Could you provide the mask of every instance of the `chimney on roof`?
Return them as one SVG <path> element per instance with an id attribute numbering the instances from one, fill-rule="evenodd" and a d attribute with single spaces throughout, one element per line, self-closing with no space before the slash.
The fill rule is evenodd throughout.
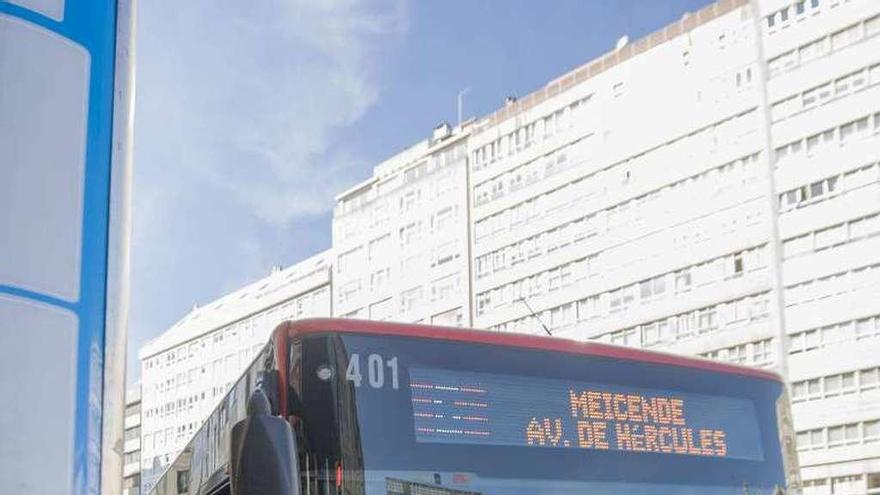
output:
<path id="1" fill-rule="evenodd" d="M 517 101 L 517 97 L 513 95 L 510 95 L 505 98 L 505 106 L 508 106 L 516 102 Z"/>
<path id="2" fill-rule="evenodd" d="M 273 275 L 279 273 L 282 269 L 283 268 L 279 265 L 273 265 L 270 272 L 270 275 Z"/>

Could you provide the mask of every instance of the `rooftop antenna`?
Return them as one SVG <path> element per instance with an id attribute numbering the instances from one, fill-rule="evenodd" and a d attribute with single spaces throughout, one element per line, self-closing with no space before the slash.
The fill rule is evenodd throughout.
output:
<path id="1" fill-rule="evenodd" d="M 460 127 L 462 123 L 463 117 L 463 98 L 470 90 L 470 88 L 466 88 L 458 92 L 457 99 L 458 121 L 458 126 Z"/>
<path id="2" fill-rule="evenodd" d="M 525 306 L 529 311 L 532 317 L 536 319 L 541 325 L 549 337 L 553 335 L 552 334 L 548 327 L 544 323 L 531 307 L 525 297 L 520 297 L 519 299 Z"/>

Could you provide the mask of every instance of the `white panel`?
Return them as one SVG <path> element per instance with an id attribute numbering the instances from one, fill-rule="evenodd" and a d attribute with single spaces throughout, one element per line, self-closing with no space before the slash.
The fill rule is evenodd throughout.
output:
<path id="1" fill-rule="evenodd" d="M 63 20 L 65 0 L 7 0 L 9 3 L 16 4 L 44 15 L 54 20 L 59 21 Z"/>
<path id="2" fill-rule="evenodd" d="M 77 341 L 78 319 L 73 313 L 47 305 L 0 295 L 0 396 L 3 404 L 0 413 L 0 494 L 70 494 L 72 480 Z"/>
<path id="3" fill-rule="evenodd" d="M 81 235 L 89 66 L 89 55 L 83 48 L 51 32 L 12 17 L 0 15 L 0 232 L 2 236 L 2 255 L 0 259 L 0 283 L 16 286 L 75 301 L 79 293 Z"/>

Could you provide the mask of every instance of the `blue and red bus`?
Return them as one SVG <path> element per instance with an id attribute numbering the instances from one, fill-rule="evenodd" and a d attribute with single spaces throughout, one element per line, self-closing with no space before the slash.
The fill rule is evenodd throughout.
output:
<path id="1" fill-rule="evenodd" d="M 312 319 L 280 324 L 260 353 L 152 489 L 156 495 L 281 493 L 313 495 L 528 494 L 674 494 L 727 495 L 784 493 L 787 486 L 796 484 L 797 472 L 783 382 L 772 372 L 697 359 L 548 337 L 403 324 L 339 319 Z"/>

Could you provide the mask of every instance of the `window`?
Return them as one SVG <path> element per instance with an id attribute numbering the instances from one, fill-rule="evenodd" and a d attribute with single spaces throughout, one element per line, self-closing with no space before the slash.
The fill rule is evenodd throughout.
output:
<path id="1" fill-rule="evenodd" d="M 780 194 L 779 198 L 781 210 L 786 210 L 794 208 L 803 203 L 825 197 L 837 191 L 839 187 L 839 178 L 837 176 L 809 184 Z"/>
<path id="2" fill-rule="evenodd" d="M 572 264 L 567 264 L 550 271 L 548 279 L 549 290 L 552 290 L 566 286 L 570 284 L 572 280 Z"/>
<path id="3" fill-rule="evenodd" d="M 716 328 L 716 311 L 714 307 L 700 310 L 698 313 L 697 322 L 697 330 L 700 332 L 704 332 L 712 330 Z"/>
<path id="4" fill-rule="evenodd" d="M 639 335 L 637 329 L 632 328 L 616 332 L 613 333 L 611 337 L 611 344 L 638 347 L 640 343 L 639 340 Z"/>
<path id="5" fill-rule="evenodd" d="M 691 288 L 692 282 L 690 268 L 686 269 L 680 270 L 675 273 L 675 289 L 678 293 L 686 291 Z"/>
<path id="6" fill-rule="evenodd" d="M 843 145 L 852 137 L 855 132 L 855 123 L 851 122 L 840 127 L 840 140 Z"/>
<path id="7" fill-rule="evenodd" d="M 866 20 L 864 24 L 865 32 L 866 37 L 874 35 L 880 33 L 880 15 L 878 15 L 873 17 Z"/>
<path id="8" fill-rule="evenodd" d="M 880 420 L 874 420 L 864 422 L 864 438 L 865 442 L 871 442 L 880 440 Z M 873 486 L 869 486 L 869 488 L 880 488 L 880 475 L 874 474 L 876 478 Z"/>
<path id="9" fill-rule="evenodd" d="M 824 249 L 843 242 L 846 240 L 846 227 L 843 223 L 839 225 L 820 230 L 815 233 L 815 249 L 818 250 Z"/>
<path id="10" fill-rule="evenodd" d="M 802 96 L 802 104 L 803 108 L 808 109 L 814 105 L 821 104 L 828 100 L 832 94 L 830 82 L 827 84 L 823 85 L 804 92 Z"/>
<path id="11" fill-rule="evenodd" d="M 406 313 L 416 308 L 421 302 L 423 296 L 422 293 L 422 287 L 420 286 L 404 291 L 401 295 L 401 306 L 400 313 Z"/>
<path id="12" fill-rule="evenodd" d="M 856 389 L 856 377 L 855 372 L 849 372 L 841 374 L 841 387 L 843 393 L 853 393 Z"/>
<path id="13" fill-rule="evenodd" d="M 876 388 L 880 382 L 880 368 L 871 368 L 860 371 L 859 376 L 859 384 L 862 389 Z"/>
<path id="14" fill-rule="evenodd" d="M 825 388 L 825 392 L 826 396 L 830 396 L 837 395 L 841 392 L 842 384 L 842 379 L 841 375 L 833 375 L 825 378 L 824 382 Z"/>
<path id="15" fill-rule="evenodd" d="M 361 246 L 341 254 L 338 259 L 337 272 L 342 273 L 342 272 L 349 273 L 353 271 L 355 267 L 359 266 L 364 262 L 361 258 L 362 252 Z"/>
<path id="16" fill-rule="evenodd" d="M 807 394 L 806 391 L 806 382 L 804 381 L 792 383 L 791 391 L 792 395 L 792 401 L 795 402 L 805 400 Z"/>
<path id="17" fill-rule="evenodd" d="M 610 292 L 609 297 L 609 308 L 611 312 L 619 311 L 625 309 L 634 301 L 635 297 L 634 293 L 635 291 L 635 286 L 629 286 Z"/>
<path id="18" fill-rule="evenodd" d="M 477 295 L 477 315 L 483 315 L 489 307 L 491 302 L 491 296 L 489 292 L 485 292 Z"/>
<path id="19" fill-rule="evenodd" d="M 744 364 L 747 360 L 747 347 L 746 343 L 741 345 L 735 346 L 727 349 L 727 360 L 733 363 Z"/>
<path id="20" fill-rule="evenodd" d="M 832 489 L 832 493 L 835 495 L 858 495 L 862 493 L 862 479 L 861 475 L 851 475 L 849 476 L 835 477 L 831 479 Z"/>
<path id="21" fill-rule="evenodd" d="M 784 100 L 774 103 L 771 110 L 773 120 L 776 121 L 789 117 L 798 111 L 801 106 L 801 99 L 797 94 Z M 783 153 L 787 150 L 787 147 L 782 147 Z M 776 157 L 781 159 L 781 156 Z M 779 153 L 780 149 L 776 151 Z"/>
<path id="22" fill-rule="evenodd" d="M 860 429 L 858 423 L 854 423 L 843 426 L 844 432 L 844 443 L 849 444 L 858 443 L 860 439 Z"/>
<path id="23" fill-rule="evenodd" d="M 417 240 L 419 236 L 421 229 L 421 222 L 413 222 L 399 229 L 400 243 L 401 247 L 407 246 Z"/>
<path id="24" fill-rule="evenodd" d="M 877 181 L 878 176 L 876 167 L 872 165 L 845 173 L 843 178 L 844 182 L 844 186 L 846 190 L 851 190 L 870 185 L 871 184 Z"/>
<path id="25" fill-rule="evenodd" d="M 461 307 L 460 307 L 432 316 L 431 323 L 435 325 L 448 326 L 455 326 L 459 327 L 463 325 L 463 312 Z"/>
<path id="26" fill-rule="evenodd" d="M 758 364 L 769 364 L 772 362 L 773 352 L 772 345 L 774 340 L 770 339 L 760 341 L 753 344 L 753 363 Z"/>
<path id="27" fill-rule="evenodd" d="M 403 213 L 412 210 L 418 202 L 421 196 L 421 189 L 413 189 L 406 192 L 401 196 L 400 201 L 400 209 L 401 213 Z"/>
<path id="28" fill-rule="evenodd" d="M 359 295 L 361 287 L 360 284 L 360 279 L 349 282 L 341 287 L 340 294 L 340 302 L 345 303 L 343 302 L 349 301 Z"/>
<path id="29" fill-rule="evenodd" d="M 642 339 L 643 345 L 647 347 L 650 346 L 655 345 L 663 341 L 668 330 L 668 324 L 665 320 L 663 321 L 642 325 Z"/>
<path id="30" fill-rule="evenodd" d="M 431 287 L 431 297 L 432 301 L 437 301 L 446 299 L 458 292 L 460 288 L 460 278 L 457 274 L 453 274 L 434 281 Z"/>
<path id="31" fill-rule="evenodd" d="M 810 480 L 804 481 L 802 485 L 803 487 L 802 495 L 826 495 L 830 493 L 827 487 L 827 479 L 819 479 L 817 480 Z"/>
<path id="32" fill-rule="evenodd" d="M 438 211 L 433 217 L 432 222 L 434 231 L 441 231 L 452 225 L 457 212 L 455 210 L 452 205 Z"/>
<path id="33" fill-rule="evenodd" d="M 409 169 L 404 172 L 404 182 L 407 183 L 412 182 L 418 179 L 426 174 L 427 170 L 427 162 L 423 162 Z"/>
<path id="34" fill-rule="evenodd" d="M 831 45 L 833 50 L 837 50 L 855 43 L 860 38 L 861 34 L 860 29 L 861 27 L 858 23 L 835 33 L 831 37 Z"/>
<path id="35" fill-rule="evenodd" d="M 814 151 L 819 147 L 820 143 L 820 134 L 815 134 L 817 135 L 810 136 L 806 138 L 806 149 L 808 153 L 812 153 Z"/>
<path id="36" fill-rule="evenodd" d="M 550 310 L 550 326 L 553 328 L 558 328 L 567 326 L 575 322 L 575 307 L 574 303 L 568 303 Z"/>
<path id="37" fill-rule="evenodd" d="M 432 266 L 440 266 L 458 257 L 457 246 L 457 242 L 454 240 L 443 243 L 434 249 L 434 256 L 432 262 Z"/>
<path id="38" fill-rule="evenodd" d="M 743 253 L 741 252 L 733 255 L 733 272 L 736 276 L 740 274 L 744 271 L 743 258 Z"/>
<path id="39" fill-rule="evenodd" d="M 649 300 L 653 298 L 662 296 L 666 292 L 665 276 L 660 276 L 640 282 L 640 297 L 644 300 Z"/>
<path id="40" fill-rule="evenodd" d="M 864 79 L 858 77 L 861 72 L 858 73 L 850 74 L 836 80 L 834 84 L 834 89 L 835 95 L 841 95 L 847 93 L 852 89 L 856 89 L 860 85 L 864 84 Z"/>
<path id="41" fill-rule="evenodd" d="M 375 271 L 371 274 L 371 291 L 377 291 L 383 289 L 387 286 L 390 280 L 390 268 L 384 268 L 379 270 Z"/>
<path id="42" fill-rule="evenodd" d="M 369 260 L 373 261 L 375 260 L 384 253 L 387 254 L 390 243 L 390 235 L 387 234 L 376 239 L 370 241 L 368 245 L 368 254 Z"/>
<path id="43" fill-rule="evenodd" d="M 860 339 L 874 336 L 878 334 L 878 323 L 879 319 L 875 317 L 873 318 L 865 318 L 856 321 L 856 338 Z"/>
<path id="44" fill-rule="evenodd" d="M 798 50 L 800 57 L 800 63 L 806 63 L 823 56 L 828 53 L 829 49 L 827 41 L 827 38 L 823 37 L 823 38 L 802 46 Z M 796 61 L 792 61 L 791 66 L 795 65 Z"/>
<path id="45" fill-rule="evenodd" d="M 781 55 L 769 61 L 768 62 L 768 67 L 769 77 L 774 77 L 791 68 L 797 65 L 797 58 L 798 54 L 796 50 L 792 50 Z"/>
<path id="46" fill-rule="evenodd" d="M 812 251 L 812 237 L 809 233 L 783 242 L 783 257 L 788 258 Z"/>
<path id="47" fill-rule="evenodd" d="M 392 314 L 392 298 L 388 298 L 384 300 L 370 305 L 369 310 L 369 318 L 378 321 L 383 321 L 389 319 Z"/>
<path id="48" fill-rule="evenodd" d="M 796 445 L 799 450 L 804 450 L 810 447 L 810 437 L 809 432 L 798 432 L 796 436 Z"/>
<path id="49" fill-rule="evenodd" d="M 550 114 L 549 116 L 544 118 L 543 122 L 544 134 L 544 138 L 547 138 L 551 136 L 555 133 L 555 114 Z"/>
<path id="50" fill-rule="evenodd" d="M 799 432 L 797 433 L 796 442 L 798 450 L 806 450 L 819 448 L 823 446 L 825 442 L 824 439 L 823 429 L 816 429 Z"/>
<path id="51" fill-rule="evenodd" d="M 599 310 L 599 295 L 595 295 L 578 301 L 577 310 L 578 319 L 582 321 L 592 319 L 597 317 L 600 315 Z"/>
<path id="52" fill-rule="evenodd" d="M 814 449 L 823 446 L 825 443 L 825 438 L 824 431 L 821 429 L 810 430 L 810 443 Z"/>

